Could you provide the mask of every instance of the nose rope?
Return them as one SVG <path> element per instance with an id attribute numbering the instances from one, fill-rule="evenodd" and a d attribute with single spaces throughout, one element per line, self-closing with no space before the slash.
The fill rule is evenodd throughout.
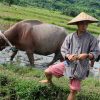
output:
<path id="1" fill-rule="evenodd" d="M 11 48 L 14 47 L 11 43 L 0 30 L 0 35 L 8 44 Z"/>

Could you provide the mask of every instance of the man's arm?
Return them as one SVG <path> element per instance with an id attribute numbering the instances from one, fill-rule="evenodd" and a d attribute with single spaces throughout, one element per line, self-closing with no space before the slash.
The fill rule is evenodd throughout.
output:
<path id="1" fill-rule="evenodd" d="M 98 44 L 98 40 L 94 37 L 93 36 L 90 43 L 90 47 L 89 56 L 90 60 L 96 60 L 100 54 L 100 52 Z"/>
<path id="2" fill-rule="evenodd" d="M 64 59 L 67 59 L 71 61 L 77 60 L 77 55 L 75 54 L 70 54 L 70 36 L 67 36 L 64 41 L 61 47 L 61 53 Z"/>
<path id="3" fill-rule="evenodd" d="M 67 36 L 64 41 L 61 47 L 61 53 L 64 59 L 66 59 L 70 54 L 69 50 L 70 46 L 70 40 L 69 36 Z"/>
<path id="4" fill-rule="evenodd" d="M 94 55 L 90 53 L 89 54 L 85 53 L 80 54 L 78 56 L 78 60 L 82 60 L 87 58 L 91 60 L 94 59 Z"/>
<path id="5" fill-rule="evenodd" d="M 94 60 L 95 61 L 98 57 L 98 56 L 100 53 L 98 46 L 98 42 L 97 39 L 92 37 L 91 41 L 92 40 L 90 43 L 89 48 L 89 54 L 85 53 L 83 53 L 78 56 L 79 60 L 86 59 L 87 58 L 93 61 Z"/>

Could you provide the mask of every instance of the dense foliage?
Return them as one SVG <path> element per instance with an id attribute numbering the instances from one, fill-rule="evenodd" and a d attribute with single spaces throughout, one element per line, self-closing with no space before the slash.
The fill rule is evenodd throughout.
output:
<path id="1" fill-rule="evenodd" d="M 25 6 L 33 6 L 45 8 L 53 10 L 59 10 L 63 12 L 61 13 L 72 16 L 76 16 L 78 14 L 82 11 L 83 11 L 87 12 L 100 19 L 100 0 L 87 0 L 89 1 L 85 0 L 0 0 L 1 1 L 9 3 L 9 5 L 14 4 Z"/>
<path id="2" fill-rule="evenodd" d="M 53 78 L 53 83 L 55 83 L 51 86 L 46 84 L 40 84 L 39 82 L 40 80 L 45 78 L 44 73 L 43 75 L 43 70 L 38 69 L 34 68 L 31 69 L 27 67 L 22 67 L 18 65 L 13 65 L 6 64 L 2 65 L 4 66 L 0 65 L 0 100 L 65 100 L 69 93 L 68 81 L 67 79 L 63 77 L 59 79 L 55 78 Z M 100 100 L 100 82 L 98 80 L 91 78 L 82 82 L 82 88 L 81 92 L 77 94 L 77 100 Z"/>

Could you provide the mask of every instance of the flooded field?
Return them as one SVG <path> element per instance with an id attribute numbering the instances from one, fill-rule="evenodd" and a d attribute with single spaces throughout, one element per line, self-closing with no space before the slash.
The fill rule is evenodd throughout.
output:
<path id="1" fill-rule="evenodd" d="M 52 61 L 54 54 L 53 54 L 46 56 L 45 56 L 34 54 L 35 61 L 34 61 L 36 69 L 37 68 L 43 68 L 47 67 L 47 64 Z M 18 51 L 18 52 L 13 61 L 15 63 L 17 63 L 21 65 L 22 66 L 26 66 L 30 64 L 28 58 L 26 54 L 26 52 L 22 51 Z M 0 62 L 1 64 L 6 63 L 10 63 L 10 57 L 12 53 L 12 51 L 8 49 L 11 49 L 9 47 L 7 48 L 2 51 L 0 51 Z"/>
<path id="2" fill-rule="evenodd" d="M 34 54 L 35 61 L 34 61 L 36 69 L 37 68 L 39 68 L 44 69 L 48 67 L 47 64 L 52 61 L 54 54 L 53 54 L 46 56 L 45 56 Z M 27 56 L 25 52 L 23 51 L 18 51 L 18 52 L 13 61 L 15 63 L 17 63 L 21 65 L 22 66 L 26 66 L 30 64 Z M 10 51 L 9 48 L 10 47 L 7 48 L 2 51 L 0 51 L 0 62 L 1 64 L 6 63 L 10 63 L 10 57 L 12 53 L 11 49 Z M 90 69 L 90 76 L 92 76 L 96 77 L 100 79 L 100 62 L 95 62 L 94 67 L 91 71 Z M 60 61 L 56 62 L 57 63 Z"/>

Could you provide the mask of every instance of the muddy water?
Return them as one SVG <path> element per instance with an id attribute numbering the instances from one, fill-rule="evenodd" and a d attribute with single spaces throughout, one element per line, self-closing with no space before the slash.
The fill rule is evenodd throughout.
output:
<path id="1" fill-rule="evenodd" d="M 52 61 L 54 54 L 53 54 L 46 56 L 38 55 L 34 54 L 35 61 L 34 64 L 35 62 L 35 67 L 38 68 L 44 69 L 48 67 L 47 64 L 51 61 Z M 18 51 L 18 52 L 13 61 L 13 63 L 17 63 L 22 66 L 26 66 L 30 64 L 27 56 L 25 52 L 21 51 Z M 1 64 L 6 63 L 10 63 L 10 57 L 12 53 L 11 49 L 10 51 L 9 48 L 10 47 L 7 48 L 2 51 L 0 51 L 0 62 Z M 94 68 L 91 70 L 90 75 L 97 77 L 99 77 L 100 79 L 100 62 L 95 62 Z M 57 63 L 60 61 L 56 62 Z"/>
<path id="2" fill-rule="evenodd" d="M 54 54 L 53 54 L 46 56 L 45 56 L 34 54 L 35 61 L 34 64 L 35 62 L 35 67 L 38 68 L 43 68 L 43 69 L 47 67 L 47 64 L 51 61 L 52 61 Z M 30 64 L 27 56 L 25 52 L 23 51 L 18 51 L 18 52 L 13 61 L 15 63 L 17 63 L 21 65 L 21 66 L 25 66 Z M 9 47 L 7 48 L 2 51 L 0 51 L 0 62 L 1 64 L 6 63 L 10 63 L 10 57 L 12 53 L 12 51 L 8 49 L 11 49 Z"/>

